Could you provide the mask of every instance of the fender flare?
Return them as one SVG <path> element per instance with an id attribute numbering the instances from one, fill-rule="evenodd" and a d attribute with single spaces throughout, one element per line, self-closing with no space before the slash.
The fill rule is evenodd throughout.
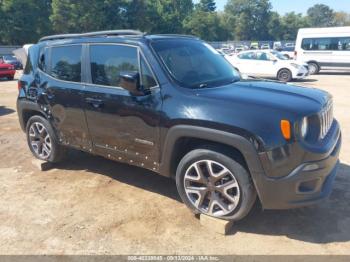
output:
<path id="1" fill-rule="evenodd" d="M 20 124 L 22 130 L 25 131 L 26 128 L 24 118 L 24 113 L 27 111 L 33 111 L 37 112 L 42 115 L 48 118 L 48 116 L 41 108 L 38 104 L 34 102 L 21 99 L 18 99 L 17 102 L 17 111 Z"/>
<path id="2" fill-rule="evenodd" d="M 261 164 L 257 149 L 254 146 L 248 139 L 240 135 L 204 127 L 185 125 L 181 125 L 170 128 L 166 136 L 163 148 L 163 152 L 160 167 L 160 174 L 169 177 L 175 177 L 171 172 L 171 162 L 174 151 L 174 147 L 178 139 L 186 137 L 187 138 L 194 138 L 206 140 L 223 144 L 233 147 L 240 151 L 245 159 L 251 176 L 259 196 L 259 186 L 261 179 L 264 174 L 263 168 Z"/>

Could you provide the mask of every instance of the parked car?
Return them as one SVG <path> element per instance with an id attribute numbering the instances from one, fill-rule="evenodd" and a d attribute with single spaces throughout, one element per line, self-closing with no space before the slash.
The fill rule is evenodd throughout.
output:
<path id="1" fill-rule="evenodd" d="M 295 43 L 285 43 L 284 46 L 286 48 L 295 48 Z"/>
<path id="2" fill-rule="evenodd" d="M 23 69 L 23 67 L 21 63 L 15 56 L 11 55 L 2 55 L 1 57 L 0 55 L 0 60 L 1 58 L 4 62 L 4 63 L 13 65 L 15 69 Z"/>
<path id="3" fill-rule="evenodd" d="M 57 162 L 62 160 L 68 147 L 74 148 L 110 159 L 147 169 L 164 176 L 174 178 L 181 199 L 193 212 L 230 220 L 239 220 L 247 215 L 258 197 L 264 209 L 280 209 L 300 207 L 324 200 L 331 192 L 332 184 L 337 172 L 341 135 L 339 124 L 333 117 L 332 95 L 320 90 L 300 87 L 270 81 L 242 80 L 236 70 L 210 45 L 194 37 L 174 35 L 145 35 L 136 31 L 126 30 L 52 36 L 42 38 L 39 42 L 29 48 L 29 59 L 19 83 L 17 110 L 21 127 L 26 133 L 29 148 L 35 157 L 50 162 Z"/>
<path id="4" fill-rule="evenodd" d="M 261 44 L 260 49 L 262 50 L 266 50 L 271 49 L 270 44 L 266 43 L 262 43 L 264 44 Z"/>
<path id="5" fill-rule="evenodd" d="M 251 50 L 255 50 L 259 49 L 259 43 L 257 42 L 251 42 L 250 47 Z"/>
<path id="6" fill-rule="evenodd" d="M 277 50 L 282 54 L 288 59 L 294 59 L 295 55 L 295 52 L 294 47 L 285 47 L 283 48 L 279 49 L 281 50 Z"/>
<path id="7" fill-rule="evenodd" d="M 9 80 L 13 80 L 15 75 L 16 71 L 13 65 L 5 63 L 0 57 L 0 79 L 3 78 L 7 78 Z"/>
<path id="8" fill-rule="evenodd" d="M 230 63 L 243 74 L 256 77 L 267 77 L 276 78 L 280 81 L 287 82 L 291 81 L 293 79 L 300 79 L 305 78 L 308 74 L 307 64 L 302 64 L 295 61 L 291 61 L 279 52 L 272 50 L 258 50 L 256 51 L 246 51 L 239 54 L 235 56 L 229 57 Z"/>
<path id="9" fill-rule="evenodd" d="M 235 53 L 240 53 L 240 52 L 245 50 L 245 47 L 242 45 L 237 45 L 235 49 Z"/>
<path id="10" fill-rule="evenodd" d="M 310 74 L 316 74 L 324 68 L 350 68 L 350 26 L 345 27 L 312 28 L 299 29 L 296 44 L 296 59 L 301 62 L 308 63 L 310 70 Z"/>

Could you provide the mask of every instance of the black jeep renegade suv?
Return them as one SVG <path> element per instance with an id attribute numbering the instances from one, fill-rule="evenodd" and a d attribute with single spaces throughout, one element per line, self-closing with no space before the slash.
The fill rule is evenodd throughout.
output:
<path id="1" fill-rule="evenodd" d="M 206 43 L 194 37 L 174 35 L 146 35 L 135 31 L 121 30 L 80 34 L 60 35 L 45 37 L 30 48 L 24 73 L 19 82 L 18 113 L 21 126 L 26 133 L 29 147 L 35 157 L 51 162 L 58 162 L 64 155 L 67 146 L 118 161 L 145 168 L 175 179 L 179 194 L 186 205 L 195 212 L 225 219 L 239 220 L 248 214 L 257 196 L 265 209 L 281 209 L 298 207 L 315 203 L 327 197 L 330 193 L 337 170 L 341 139 L 340 124 L 333 118 L 332 97 L 327 93 L 319 90 L 266 81 L 242 80 L 239 75 L 219 53 Z"/>

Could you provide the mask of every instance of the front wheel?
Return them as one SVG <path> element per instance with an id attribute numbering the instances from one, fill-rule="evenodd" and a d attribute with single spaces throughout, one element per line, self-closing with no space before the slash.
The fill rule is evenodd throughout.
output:
<path id="1" fill-rule="evenodd" d="M 290 82 L 292 79 L 292 74 L 290 70 L 288 69 L 282 69 L 278 72 L 277 77 L 277 79 L 282 82 Z"/>
<path id="2" fill-rule="evenodd" d="M 28 120 L 26 128 L 27 139 L 28 145 L 31 151 L 36 158 L 50 162 L 59 162 L 64 157 L 65 151 L 64 147 L 58 143 L 58 140 L 50 124 L 46 119 L 41 116 L 33 116 Z"/>
<path id="3" fill-rule="evenodd" d="M 178 166 L 176 174 L 176 182 L 178 191 L 183 202 L 196 214 L 203 214 L 218 218 L 238 221 L 247 215 L 251 209 L 256 199 L 256 192 L 249 175 L 246 169 L 240 164 L 226 155 L 210 149 L 197 149 L 190 152 L 182 158 Z"/>
<path id="4" fill-rule="evenodd" d="M 320 69 L 320 66 L 315 62 L 309 62 L 308 65 L 309 67 L 309 71 L 310 75 L 314 75 L 319 73 Z"/>

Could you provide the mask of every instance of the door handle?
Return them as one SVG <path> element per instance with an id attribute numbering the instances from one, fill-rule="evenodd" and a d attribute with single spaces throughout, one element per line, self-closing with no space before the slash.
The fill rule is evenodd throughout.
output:
<path id="1" fill-rule="evenodd" d="M 94 98 L 86 98 L 85 101 L 89 104 L 91 104 L 94 108 L 98 108 L 102 106 L 103 104 L 103 100 Z"/>

